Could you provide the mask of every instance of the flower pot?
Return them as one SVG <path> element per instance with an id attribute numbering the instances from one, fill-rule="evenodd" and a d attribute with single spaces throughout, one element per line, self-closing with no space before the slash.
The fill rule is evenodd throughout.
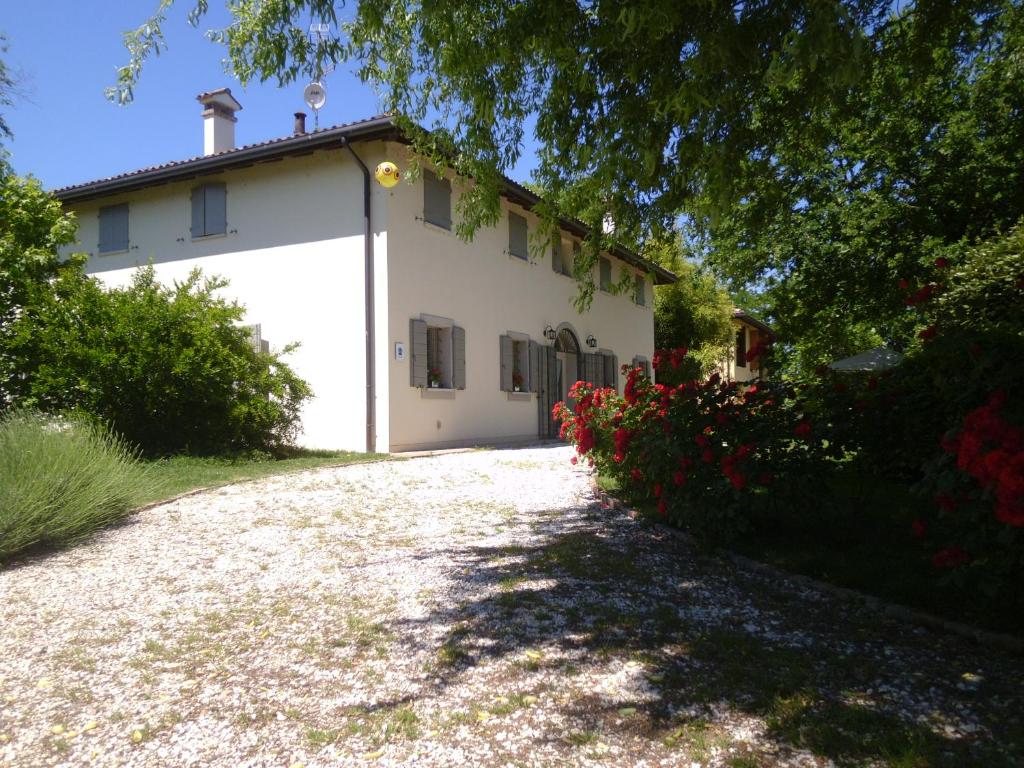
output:
<path id="1" fill-rule="evenodd" d="M 515 392 L 519 392 L 521 391 L 521 387 L 517 385 L 516 384 L 513 388 L 514 393 Z"/>
<path id="2" fill-rule="evenodd" d="M 433 388 L 439 388 L 439 382 L 430 382 L 430 387 Z"/>

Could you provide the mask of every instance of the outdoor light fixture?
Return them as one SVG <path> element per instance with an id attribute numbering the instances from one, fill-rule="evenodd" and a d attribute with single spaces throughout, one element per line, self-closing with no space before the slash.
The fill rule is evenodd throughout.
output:
<path id="1" fill-rule="evenodd" d="M 586 345 L 591 348 L 597 348 L 597 341 L 592 334 L 587 336 L 586 341 Z"/>
<path id="2" fill-rule="evenodd" d="M 543 331 L 543 335 L 550 340 L 554 341 L 557 335 L 555 330 L 548 324 Z"/>

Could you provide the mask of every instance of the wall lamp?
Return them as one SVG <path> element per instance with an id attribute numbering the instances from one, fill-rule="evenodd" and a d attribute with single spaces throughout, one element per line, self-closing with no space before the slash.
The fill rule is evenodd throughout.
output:
<path id="1" fill-rule="evenodd" d="M 546 325 L 543 334 L 546 338 L 553 341 L 557 335 L 556 331 L 549 325 Z"/>
<path id="2" fill-rule="evenodd" d="M 588 335 L 585 342 L 588 347 L 593 348 L 597 348 L 597 341 L 592 334 Z"/>

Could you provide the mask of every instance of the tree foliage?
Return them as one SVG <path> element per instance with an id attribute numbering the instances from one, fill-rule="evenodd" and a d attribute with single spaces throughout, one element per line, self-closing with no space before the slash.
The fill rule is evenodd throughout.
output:
<path id="1" fill-rule="evenodd" d="M 682 243 L 678 238 L 650 240 L 643 250 L 644 257 L 674 272 L 680 278 L 674 283 L 655 287 L 654 313 L 655 317 L 655 348 L 670 349 L 686 348 L 689 352 L 688 360 L 694 361 L 695 373 L 709 374 L 726 356 L 733 341 L 732 302 L 728 294 L 712 274 L 684 258 Z"/>
<path id="2" fill-rule="evenodd" d="M 452 0 L 412 5 L 391 0 L 361 0 L 349 18 L 343 19 L 334 0 L 236 0 L 228 5 L 233 22 L 209 36 L 226 46 L 231 69 L 241 82 L 275 80 L 281 85 L 319 72 L 326 62 L 352 61 L 361 77 L 378 85 L 384 108 L 397 114 L 419 153 L 450 165 L 476 183 L 460 201 L 462 235 L 497 219 L 500 174 L 513 166 L 523 150 L 525 133 L 532 120 L 541 151 L 537 180 L 558 199 L 572 200 L 595 234 L 585 253 L 589 260 L 598 252 L 602 217 L 610 212 L 627 238 L 671 226 L 680 208 L 698 191 L 722 203 L 734 197 L 733 178 L 750 155 L 772 151 L 774 125 L 795 122 L 847 90 L 862 75 L 864 58 L 871 53 L 870 36 L 892 5 L 882 0 L 779 0 L 737 4 L 666 0 L 638 3 L 582 3 L 566 0 L 483 0 L 471 4 Z M 129 101 L 146 56 L 162 48 L 161 26 L 173 0 L 161 0 L 157 13 L 125 38 L 130 57 L 110 95 L 114 100 Z M 310 18 L 340 25 L 340 36 L 312 44 L 304 32 Z M 208 7 L 202 0 L 191 8 L 190 19 L 198 24 Z"/>
<path id="3" fill-rule="evenodd" d="M 805 368 L 862 351 L 885 340 L 902 347 L 913 335 L 915 317 L 906 308 L 901 279 L 915 285 L 933 279 L 936 258 L 957 261 L 965 248 L 1013 225 L 1024 211 L 1024 11 L 1018 2 L 919 4 L 884 23 L 873 37 L 874 50 L 862 86 L 850 90 L 841 101 L 807 114 L 800 123 L 778 124 L 779 135 L 772 153 L 750 156 L 735 179 L 740 198 L 723 214 L 705 192 L 693 206 L 696 226 L 707 260 L 738 284 L 766 288 L 772 322 L 789 347 L 794 362 Z"/>
<path id="4" fill-rule="evenodd" d="M 140 268 L 127 288 L 106 290 L 99 282 L 71 270 L 61 275 L 49 291 L 13 326 L 10 350 L 20 375 L 11 384 L 16 403 L 47 411 L 80 411 L 96 416 L 149 455 L 234 453 L 252 451 L 276 452 L 292 443 L 299 424 L 299 409 L 312 392 L 276 354 L 255 351 L 248 330 L 240 325 L 245 309 L 217 295 L 228 283 L 193 272 L 187 280 L 167 288 L 156 281 L 153 267 Z"/>
<path id="5" fill-rule="evenodd" d="M 38 179 L 18 177 L 6 162 L 0 157 L 0 410 L 9 405 L 12 383 L 20 374 L 15 359 L 11 357 L 10 350 L 14 322 L 26 312 L 26 308 L 39 298 L 39 294 L 50 290 L 50 282 L 63 270 L 79 271 L 81 262 L 76 258 L 62 264 L 57 249 L 74 241 L 76 226 L 73 215 L 64 212 L 59 202 L 44 191 Z"/>
<path id="6" fill-rule="evenodd" d="M 7 107 L 13 105 L 13 97 L 16 84 L 12 73 L 2 58 L 2 54 L 6 53 L 8 49 L 5 36 L 0 33 L 0 107 Z M 0 113 L 0 139 L 11 139 L 13 135 L 2 113 Z"/>

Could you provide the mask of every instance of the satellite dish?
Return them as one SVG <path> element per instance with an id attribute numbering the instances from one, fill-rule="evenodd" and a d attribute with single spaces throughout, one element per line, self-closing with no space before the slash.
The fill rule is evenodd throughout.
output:
<path id="1" fill-rule="evenodd" d="M 323 107 L 326 101 L 326 92 L 323 86 L 318 82 L 313 82 L 305 87 L 303 94 L 305 103 L 316 112 Z"/>

